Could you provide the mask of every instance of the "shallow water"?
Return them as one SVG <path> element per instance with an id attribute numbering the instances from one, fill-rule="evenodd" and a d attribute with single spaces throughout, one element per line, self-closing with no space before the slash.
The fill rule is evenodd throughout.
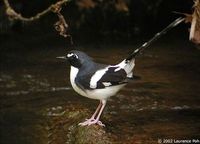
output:
<path id="1" fill-rule="evenodd" d="M 155 44 L 136 60 L 135 74 L 141 76 L 141 80 L 132 81 L 122 90 L 115 96 L 109 99 L 107 106 L 101 119 L 106 125 L 105 131 L 112 135 L 115 142 L 124 143 L 156 143 L 160 139 L 200 139 L 200 84 L 199 86 L 200 78 L 200 51 L 194 48 L 189 42 L 185 41 L 170 42 L 166 40 Z M 55 47 L 53 46 L 49 48 L 17 50 L 13 49 L 9 50 L 5 48 L 1 52 L 0 92 L 0 101 L 1 111 L 0 126 L 1 130 L 0 135 L 0 140 L 2 144 L 11 143 L 29 144 L 34 143 L 48 143 L 48 117 L 62 115 L 69 105 L 75 109 L 84 108 L 88 111 L 87 115 L 92 114 L 98 104 L 98 101 L 88 99 L 80 96 L 73 91 L 69 82 L 69 66 L 54 57 L 62 55 L 67 51 L 62 47 Z M 99 62 L 114 64 L 121 61 L 128 53 L 137 47 L 134 45 L 126 46 L 101 46 L 97 49 L 92 46 L 79 47 Z M 71 142 L 63 135 L 57 143 Z"/>

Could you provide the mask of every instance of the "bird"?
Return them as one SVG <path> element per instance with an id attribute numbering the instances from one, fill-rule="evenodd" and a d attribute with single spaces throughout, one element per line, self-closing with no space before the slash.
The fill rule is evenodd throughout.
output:
<path id="1" fill-rule="evenodd" d="M 141 53 L 143 50 L 173 27 L 177 25 L 183 21 L 183 18 L 178 18 L 159 33 L 158 33 L 152 38 L 147 42 L 146 42 L 140 47 L 136 49 L 129 55 L 120 62 L 114 65 L 110 64 L 110 65 L 95 62 L 92 58 L 82 51 L 74 50 L 69 51 L 65 56 L 60 56 L 56 58 L 64 59 L 69 62 L 70 66 L 70 82 L 74 90 L 79 94 L 87 98 L 99 100 L 100 102 L 97 108 L 92 116 L 88 119 L 83 122 L 79 123 L 80 126 L 89 126 L 95 124 L 102 126 L 106 126 L 100 121 L 100 117 L 106 105 L 108 99 L 112 96 L 116 95 L 129 81 L 138 78 L 133 75 L 133 70 L 135 66 L 135 59 L 137 55 Z"/>
<path id="2" fill-rule="evenodd" d="M 130 80 L 134 79 L 133 72 L 133 71 L 135 64 L 135 60 L 134 55 L 140 51 L 136 48 L 135 53 L 123 60 L 119 63 L 115 65 L 108 65 L 95 62 L 92 58 L 85 53 L 81 51 L 76 50 L 72 50 L 69 52 L 63 57 L 58 57 L 68 61 L 70 65 L 70 81 L 73 88 L 77 93 L 81 95 L 89 98 L 92 99 L 100 100 L 100 102 L 95 112 L 92 116 L 91 118 L 85 120 L 87 121 L 78 124 L 84 126 L 86 125 L 99 124 L 97 125 L 106 126 L 99 120 L 108 99 L 109 98 L 114 95 L 127 84 Z"/>

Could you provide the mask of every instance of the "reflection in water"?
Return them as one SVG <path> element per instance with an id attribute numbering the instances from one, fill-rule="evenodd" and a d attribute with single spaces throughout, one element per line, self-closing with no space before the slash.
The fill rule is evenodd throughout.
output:
<path id="1" fill-rule="evenodd" d="M 2 92 L 2 95 L 6 95 L 4 96 L 11 95 L 25 95 L 30 93 L 45 92 L 51 92 L 62 91 L 69 90 L 72 88 L 68 87 L 54 87 L 50 85 L 47 79 L 37 79 L 33 76 L 29 74 L 25 74 L 19 77 L 18 80 L 16 77 L 15 79 L 11 76 L 6 74 L 2 74 L 1 76 L 0 74 L 0 88 L 3 88 L 1 89 L 6 91 L 4 92 L 6 93 Z M 22 85 L 24 85 L 24 87 L 19 87 Z"/>
<path id="2" fill-rule="evenodd" d="M 181 43 L 168 45 L 159 44 L 152 49 L 147 50 L 147 52 L 136 60 L 135 74 L 140 75 L 142 79 L 130 83 L 118 94 L 110 99 L 107 106 L 102 119 L 107 126 L 106 130 L 111 136 L 113 141 L 121 143 L 125 142 L 128 143 L 136 142 L 141 143 L 157 143 L 158 138 L 199 138 L 200 120 L 199 114 L 200 108 L 199 103 L 200 83 L 199 71 L 200 73 L 200 52 L 186 43 L 182 42 Z M 62 55 L 65 51 L 53 48 L 44 50 L 35 50 L 30 52 L 24 51 L 25 57 L 21 57 L 15 52 L 8 52 L 4 51 L 5 55 L 9 60 L 5 58 L 1 65 L 0 80 L 0 91 L 1 117 L 0 121 L 1 133 L 0 138 L 2 143 L 48 143 L 53 134 L 48 132 L 50 131 L 48 119 L 55 117 L 61 117 L 71 111 L 75 111 L 67 117 L 78 117 L 73 124 L 69 123 L 72 126 L 82 120 L 81 114 L 91 115 L 98 102 L 96 101 L 87 99 L 77 95 L 71 88 L 69 81 L 69 66 L 55 59 L 56 56 Z M 98 61 L 108 63 L 117 63 L 123 59 L 134 46 L 125 46 L 121 48 L 116 48 L 109 47 L 100 51 L 93 49 L 83 49 Z M 66 130 L 60 130 L 61 135 L 57 137 L 58 141 L 62 142 L 71 143 L 65 136 L 70 134 L 71 126 Z"/>

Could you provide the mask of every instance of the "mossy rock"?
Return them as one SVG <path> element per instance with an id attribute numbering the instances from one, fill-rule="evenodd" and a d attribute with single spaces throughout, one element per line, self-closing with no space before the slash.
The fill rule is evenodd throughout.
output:
<path id="1" fill-rule="evenodd" d="M 89 126 L 77 126 L 72 130 L 71 137 L 72 143 L 83 144 L 106 144 L 111 143 L 107 135 L 105 129 L 100 126 L 96 125 L 93 125 Z"/>
<path id="2" fill-rule="evenodd" d="M 48 116 L 47 120 L 48 126 L 48 140 L 49 138 L 48 144 L 97 144 L 106 144 L 111 143 L 107 133 L 106 134 L 105 128 L 97 125 L 85 126 L 79 126 L 78 123 L 83 121 L 85 118 L 89 116 L 89 112 L 88 109 L 78 106 L 77 107 L 73 106 L 69 106 L 66 108 L 62 108 L 65 109 L 64 112 L 61 112 L 61 115 L 57 114 L 53 114 L 52 116 Z"/>

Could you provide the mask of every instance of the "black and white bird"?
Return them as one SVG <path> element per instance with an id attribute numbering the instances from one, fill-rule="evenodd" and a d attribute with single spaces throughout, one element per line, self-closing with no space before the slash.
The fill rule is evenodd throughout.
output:
<path id="1" fill-rule="evenodd" d="M 95 112 L 90 119 L 88 119 L 84 122 L 79 124 L 81 125 L 85 125 L 98 124 L 104 126 L 104 125 L 99 119 L 101 115 L 106 104 L 107 99 L 115 94 L 128 83 L 129 80 L 133 78 L 133 69 L 135 65 L 135 54 L 139 52 L 139 51 L 140 50 L 136 49 L 134 54 L 131 56 L 125 59 L 120 63 L 116 65 L 107 65 L 94 62 L 91 57 L 90 57 L 86 54 L 83 52 L 75 50 L 73 50 L 68 53 L 67 53 L 65 57 L 59 57 L 68 60 L 71 66 L 70 75 L 70 81 L 73 88 L 77 93 L 88 98 L 100 100 L 100 103 Z"/>
<path id="2" fill-rule="evenodd" d="M 182 22 L 183 20 L 181 17 L 173 22 L 161 32 L 156 34 L 154 37 L 137 49 L 126 58 L 118 64 L 114 65 L 107 65 L 94 62 L 88 55 L 83 52 L 75 50 L 70 51 L 66 55 L 61 57 L 56 57 L 67 60 L 71 66 L 70 75 L 70 81 L 73 88 L 77 93 L 88 98 L 93 99 L 100 100 L 100 103 L 96 110 L 92 116 L 92 117 L 81 123 L 78 124 L 82 126 L 96 124 L 103 126 L 106 126 L 99 120 L 105 106 L 108 98 L 114 95 L 128 83 L 130 79 L 134 79 L 133 70 L 135 66 L 135 58 L 144 48 L 148 47 L 151 43 L 157 39 L 163 34 L 167 32 L 168 30 Z"/>

